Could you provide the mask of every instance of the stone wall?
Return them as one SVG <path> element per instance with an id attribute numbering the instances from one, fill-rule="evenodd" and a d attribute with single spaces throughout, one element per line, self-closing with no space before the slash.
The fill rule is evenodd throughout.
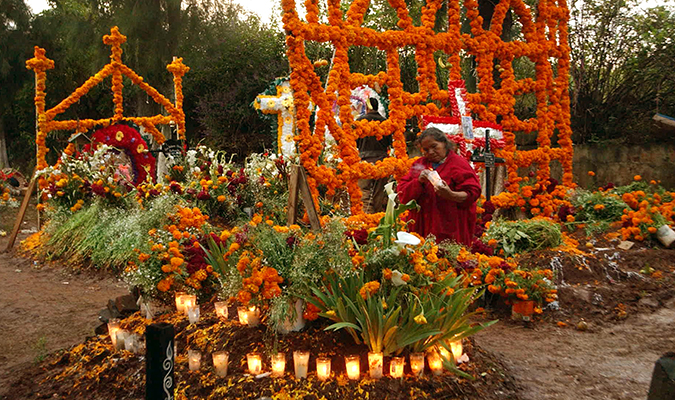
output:
<path id="1" fill-rule="evenodd" d="M 667 144 L 646 144 L 639 146 L 628 146 L 621 144 L 587 144 L 574 146 L 574 162 L 573 167 L 576 183 L 583 188 L 596 188 L 610 182 L 618 186 L 632 182 L 635 175 L 640 175 L 644 179 L 648 181 L 652 180 L 661 181 L 661 185 L 670 190 L 675 190 L 675 144 L 669 143 Z M 594 171 L 596 175 L 592 177 L 588 176 L 588 171 Z M 556 175 L 556 168 L 552 168 L 552 175 Z"/>

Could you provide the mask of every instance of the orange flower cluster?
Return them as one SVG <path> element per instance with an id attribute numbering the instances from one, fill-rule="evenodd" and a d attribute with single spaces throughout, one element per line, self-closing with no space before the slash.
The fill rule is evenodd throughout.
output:
<path id="1" fill-rule="evenodd" d="M 483 121 L 496 123 L 499 117 L 505 129 L 506 147 L 498 154 L 506 159 L 509 169 L 510 192 L 518 189 L 518 167 L 539 165 L 537 180 L 544 183 L 550 176 L 550 161 L 559 160 L 564 169 L 563 184 L 572 186 L 572 148 L 568 91 L 569 57 L 567 22 L 569 11 L 564 1 L 540 1 L 535 13 L 521 0 L 503 0 L 496 6 L 490 30 L 483 29 L 476 0 L 464 0 L 464 7 L 471 26 L 471 34 L 460 34 L 460 1 L 448 1 L 448 31 L 434 33 L 435 16 L 442 4 L 442 0 L 429 0 L 422 10 L 422 24 L 415 27 L 404 0 L 389 1 L 397 13 L 399 30 L 380 32 L 362 26 L 368 2 L 354 0 L 344 16 L 340 2 L 327 2 L 328 25 L 319 23 L 319 7 L 317 1 L 305 0 L 306 22 L 300 20 L 294 0 L 282 0 L 283 20 L 287 36 L 288 55 L 298 121 L 298 134 L 295 139 L 299 146 L 301 162 L 310 175 L 309 182 L 315 195 L 317 184 L 327 185 L 330 194 L 337 186 L 346 185 L 351 198 L 352 214 L 362 213 L 361 194 L 356 183 L 358 179 L 403 175 L 412 163 L 407 154 L 404 135 L 406 119 L 422 115 L 441 116 L 451 114 L 450 97 L 455 95 L 437 84 L 435 52 L 442 51 L 449 55 L 450 80 L 461 79 L 460 51 L 476 57 L 480 93 L 468 95 L 470 106 Z M 350 109 L 351 89 L 362 85 L 387 87 L 390 117 L 384 122 L 354 121 Z M 349 70 L 348 49 L 352 46 L 374 47 L 387 52 L 387 70 L 371 75 L 355 74 Z M 369 136 L 381 137 L 392 135 L 395 157 L 387 158 L 374 165 L 360 161 L 356 144 L 357 139 Z M 335 50 L 332 65 L 325 88 L 305 52 L 305 41 L 330 42 Z M 403 91 L 398 50 L 407 46 L 414 46 L 419 92 L 413 93 Z M 509 9 L 513 9 L 523 27 L 524 41 L 503 42 L 500 37 L 504 19 Z M 534 92 L 537 99 L 537 117 L 524 121 L 519 120 L 514 113 L 515 96 Z M 327 130 L 338 142 L 340 162 L 335 170 L 319 163 Z M 514 131 L 538 132 L 539 149 L 528 151 L 516 151 Z M 512 64 L 515 58 L 527 57 L 535 63 L 536 78 L 516 80 Z M 310 126 L 310 101 L 319 107 L 313 133 Z M 496 89 L 493 77 L 494 62 L 498 64 L 501 81 Z M 551 140 L 554 130 L 558 131 L 558 146 L 552 146 Z M 557 59 L 555 75 L 552 66 L 552 59 Z M 333 104 L 337 104 L 339 116 L 333 110 Z"/>
<path id="2" fill-rule="evenodd" d="M 35 46 L 34 57 L 26 62 L 27 68 L 33 70 L 36 75 L 36 89 L 35 101 L 38 123 L 38 131 L 36 136 L 37 152 L 37 169 L 44 169 L 48 165 L 45 159 L 47 150 L 45 142 L 47 134 L 55 130 L 74 130 L 82 132 L 97 126 L 105 126 L 124 120 L 131 121 L 149 131 L 158 143 L 162 144 L 166 140 L 155 126 L 161 124 L 169 124 L 175 122 L 178 126 L 178 132 L 181 139 L 185 140 L 185 116 L 183 110 L 182 77 L 190 68 L 182 64 L 182 59 L 176 59 L 166 67 L 174 76 L 174 87 L 176 95 L 176 101 L 175 105 L 151 86 L 144 82 L 143 78 L 121 62 L 122 50 L 121 45 L 126 42 L 126 36 L 122 35 L 117 27 L 112 27 L 110 35 L 104 35 L 103 42 L 111 47 L 111 62 L 105 66 L 97 73 L 57 105 L 49 110 L 45 110 L 46 82 L 46 70 L 54 68 L 54 62 L 46 58 L 44 49 Z M 58 121 L 54 120 L 56 116 L 63 113 L 108 76 L 112 76 L 112 86 L 114 109 L 114 117 L 97 120 L 90 119 Z M 168 117 L 161 114 L 149 117 L 125 117 L 123 113 L 122 76 L 128 77 L 132 82 L 143 90 L 167 111 Z"/>
<path id="3" fill-rule="evenodd" d="M 568 187 L 561 185 L 556 185 L 554 188 L 548 179 L 544 181 L 531 184 L 527 184 L 523 186 L 517 185 L 516 189 L 509 192 L 503 192 L 491 198 L 492 202 L 496 208 L 519 208 L 522 212 L 529 213 L 533 217 L 541 216 L 553 219 L 557 221 L 559 220 L 557 213 L 561 206 L 571 206 L 568 196 Z"/>
<path id="4" fill-rule="evenodd" d="M 284 282 L 283 278 L 278 275 L 278 271 L 274 268 L 262 265 L 262 261 L 261 257 L 255 257 L 251 258 L 251 253 L 248 251 L 243 251 L 237 264 L 237 268 L 243 277 L 242 283 L 243 287 L 237 295 L 237 300 L 245 306 L 255 298 L 259 300 L 268 300 L 281 295 L 281 290 L 279 284 Z"/>
<path id="5" fill-rule="evenodd" d="M 366 300 L 375 294 L 380 288 L 380 283 L 376 281 L 372 281 L 365 283 L 363 287 L 360 289 L 359 293 L 361 297 L 365 300 Z"/>
<path id="6" fill-rule="evenodd" d="M 624 209 L 624 213 L 621 218 L 622 226 L 620 233 L 624 240 L 633 239 L 637 241 L 642 241 L 651 236 L 655 237 L 658 228 L 665 224 L 672 224 L 675 220 L 675 192 L 660 194 L 656 193 L 650 194 L 646 193 L 642 190 L 638 190 L 625 193 L 621 196 L 623 201 L 630 206 L 630 209 Z"/>

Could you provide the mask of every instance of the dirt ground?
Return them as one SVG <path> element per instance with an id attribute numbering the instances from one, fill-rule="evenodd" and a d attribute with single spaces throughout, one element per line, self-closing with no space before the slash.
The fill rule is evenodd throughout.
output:
<path id="1" fill-rule="evenodd" d="M 128 293 L 126 286 L 112 277 L 95 276 L 84 274 L 74 274 L 55 264 L 36 263 L 32 260 L 20 256 L 13 252 L 0 254 L 0 341 L 0 399 L 9 388 L 6 385 L 10 377 L 14 376 L 17 371 L 31 366 L 53 351 L 80 343 L 87 337 L 94 334 L 94 329 L 99 325 L 98 312 L 105 307 L 109 299 Z M 30 211 L 25 219 L 15 245 L 15 250 L 37 225 L 37 218 L 34 207 L 29 207 Z M 3 213 L 0 217 L 0 229 L 7 232 L 7 237 L 0 237 L 0 251 L 5 249 L 14 221 L 14 213 Z"/>
<path id="2" fill-rule="evenodd" d="M 509 369 L 520 388 L 519 397 L 524 400 L 558 399 L 563 400 L 605 399 L 622 400 L 646 398 L 655 361 L 666 352 L 675 350 L 675 300 L 673 288 L 675 263 L 675 251 L 639 246 L 629 252 L 616 253 L 615 243 L 598 242 L 588 256 L 560 258 L 564 283 L 561 288 L 560 311 L 547 311 L 542 318 L 527 326 L 508 320 L 508 315 L 498 315 L 503 321 L 477 335 L 476 342 L 482 349 L 495 353 Z M 10 388 L 8 382 L 52 351 L 82 342 L 98 326 L 97 315 L 110 298 L 127 293 L 126 286 L 113 278 L 70 273 L 58 265 L 44 265 L 11 253 L 0 255 L 0 336 L 0 399 L 7 398 Z M 663 273 L 665 277 L 654 280 L 640 276 L 639 272 L 645 265 Z M 28 216 L 20 241 L 37 223 L 34 214 Z M 532 256 L 547 264 L 557 255 L 546 252 Z M 0 228 L 10 231 L 12 218 L 3 215 Z M 582 317 L 589 328 L 583 332 L 575 328 Z M 7 238 L 0 238 L 0 249 L 4 249 Z"/>

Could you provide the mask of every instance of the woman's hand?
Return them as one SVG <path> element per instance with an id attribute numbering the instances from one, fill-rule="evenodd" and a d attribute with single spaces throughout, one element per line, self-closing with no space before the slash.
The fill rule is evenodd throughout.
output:
<path id="1" fill-rule="evenodd" d="M 428 182 L 429 180 L 429 175 L 431 171 L 427 169 L 425 169 L 421 171 L 419 176 L 418 179 L 420 183 Z"/>
<path id="2" fill-rule="evenodd" d="M 465 201 L 468 197 L 467 193 L 463 191 L 452 191 L 445 181 L 442 181 L 441 186 L 434 186 L 435 193 L 439 196 L 445 199 L 455 202 L 461 202 Z"/>

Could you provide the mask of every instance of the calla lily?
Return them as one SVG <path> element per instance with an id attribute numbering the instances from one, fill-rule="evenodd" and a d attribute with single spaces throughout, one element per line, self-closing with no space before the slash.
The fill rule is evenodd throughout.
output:
<path id="1" fill-rule="evenodd" d="M 401 247 L 405 247 L 405 245 L 411 245 L 415 246 L 420 244 L 421 240 L 416 236 L 407 232 L 400 231 L 396 233 L 397 239 L 395 242 L 397 244 Z"/>
<path id="2" fill-rule="evenodd" d="M 398 286 L 407 285 L 407 284 L 402 278 L 403 274 L 399 271 L 397 270 L 393 270 L 392 272 L 392 276 L 391 281 L 394 286 Z"/>
<path id="3" fill-rule="evenodd" d="M 427 322 L 426 318 L 425 318 L 423 313 L 416 316 L 414 319 L 415 322 L 420 325 L 426 324 Z"/>

